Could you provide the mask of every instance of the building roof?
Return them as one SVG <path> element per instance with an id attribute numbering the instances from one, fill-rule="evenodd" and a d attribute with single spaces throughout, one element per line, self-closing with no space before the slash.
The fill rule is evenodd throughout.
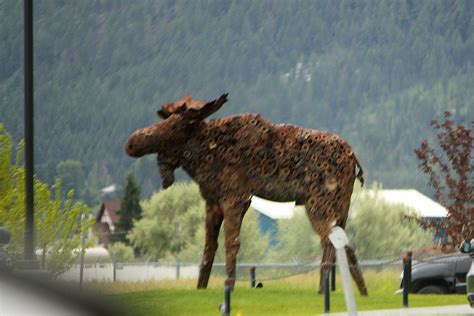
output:
<path id="1" fill-rule="evenodd" d="M 105 187 L 99 191 L 103 194 L 112 193 L 116 191 L 117 189 L 115 184 Z"/>
<path id="2" fill-rule="evenodd" d="M 113 223 L 117 223 L 119 219 L 118 212 L 120 208 L 120 200 L 116 199 L 110 199 L 112 200 L 107 200 L 103 201 L 100 209 L 96 217 L 96 221 L 99 222 L 101 221 L 104 214 L 105 212 L 109 216 L 112 222 Z"/>
<path id="3" fill-rule="evenodd" d="M 413 210 L 419 217 L 446 217 L 448 213 L 446 208 L 414 189 L 403 189 L 399 190 L 362 190 L 373 197 L 376 193 L 378 198 L 389 204 L 401 204 Z M 295 202 L 276 202 L 264 199 L 254 195 L 252 198 L 251 206 L 260 213 L 272 219 L 288 219 L 293 216 L 295 209 Z"/>
<path id="4" fill-rule="evenodd" d="M 373 195 L 377 194 L 377 197 L 381 199 L 385 202 L 391 204 L 400 204 L 405 206 L 413 210 L 418 216 L 423 217 L 446 217 L 448 213 L 446 209 L 441 205 L 416 190 L 412 189 L 407 189 L 405 190 L 367 190 L 368 194 L 373 196 Z"/>

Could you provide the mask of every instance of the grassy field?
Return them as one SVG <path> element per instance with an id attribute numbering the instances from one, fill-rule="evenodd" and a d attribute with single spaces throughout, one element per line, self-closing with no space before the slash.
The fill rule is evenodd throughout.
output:
<path id="1" fill-rule="evenodd" d="M 158 282 L 143 282 L 89 283 L 88 288 L 106 294 L 107 299 L 111 302 L 119 305 L 124 312 L 128 311 L 130 315 L 218 315 L 218 305 L 223 302 L 223 278 L 211 278 L 208 290 L 195 290 L 195 280 L 166 281 Z M 238 281 L 231 297 L 231 315 L 312 315 L 324 312 L 324 296 L 316 294 L 318 276 L 315 272 L 279 280 L 264 281 L 263 289 L 249 289 L 249 282 Z M 393 294 L 399 285 L 399 270 L 387 270 L 382 272 L 368 271 L 364 273 L 369 293 L 369 297 L 360 297 L 357 292 L 356 301 L 358 310 L 368 310 L 398 308 L 402 308 L 402 296 Z M 410 295 L 410 307 L 450 305 L 455 304 L 468 304 L 465 295 Z M 345 311 L 345 304 L 341 284 L 337 283 L 337 291 L 331 293 L 331 312 Z"/>

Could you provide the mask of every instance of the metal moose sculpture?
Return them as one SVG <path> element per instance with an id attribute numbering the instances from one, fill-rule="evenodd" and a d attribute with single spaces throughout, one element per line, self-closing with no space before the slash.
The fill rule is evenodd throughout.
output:
<path id="1" fill-rule="evenodd" d="M 355 155 L 346 141 L 336 135 L 285 124 L 274 124 L 258 114 L 241 114 L 208 121 L 203 120 L 219 109 L 227 100 L 227 93 L 210 102 L 194 100 L 187 96 L 173 103 L 163 105 L 158 114 L 164 121 L 136 131 L 128 139 L 124 149 L 129 156 L 138 157 L 156 153 L 164 189 L 173 184 L 175 168 L 182 167 L 199 185 L 201 193 L 206 202 L 206 237 L 203 257 L 197 287 L 206 289 L 214 260 L 220 226 L 224 223 L 227 277 L 235 279 L 236 256 L 240 246 L 239 235 L 242 221 L 254 195 L 275 201 L 292 201 L 305 206 L 307 214 L 315 230 L 320 236 L 324 249 L 322 263 L 327 269 L 333 262 L 336 252 L 327 237 L 333 224 L 345 228 L 354 181 L 357 177 L 363 185 L 362 170 Z M 362 295 L 367 295 L 366 287 L 353 250 L 348 246 L 347 252 L 351 267 L 351 273 Z M 360 169 L 356 175 L 356 165 Z"/>

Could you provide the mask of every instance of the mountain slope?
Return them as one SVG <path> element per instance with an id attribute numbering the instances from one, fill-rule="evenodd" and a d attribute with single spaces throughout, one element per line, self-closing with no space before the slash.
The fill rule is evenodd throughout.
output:
<path id="1" fill-rule="evenodd" d="M 230 101 L 215 117 L 244 112 L 258 112 L 270 119 L 337 133 L 348 139 L 363 164 L 369 181 L 381 181 L 387 187 L 415 187 L 426 192 L 425 178 L 415 169 L 417 164 L 413 150 L 424 137 L 433 138 L 429 122 L 447 109 L 455 111 L 457 122 L 469 122 L 473 119 L 474 5 L 469 1 L 363 1 L 302 1 L 297 4 L 285 1 L 147 1 L 133 2 L 112 0 L 72 2 L 45 0 L 35 3 L 35 93 L 36 169 L 40 176 L 50 183 L 56 174 L 56 166 L 59 161 L 70 159 L 82 161 L 90 185 L 98 187 L 109 181 L 122 181 L 127 170 L 134 170 L 150 189 L 160 183 L 157 174 L 143 171 L 155 167 L 151 158 L 142 162 L 135 162 L 123 154 L 123 144 L 128 134 L 135 129 L 159 120 L 154 114 L 162 103 L 190 94 L 198 98 L 212 98 L 224 92 L 230 92 Z M 22 136 L 22 2 L 11 0 L 0 0 L 0 119 L 18 140 Z"/>

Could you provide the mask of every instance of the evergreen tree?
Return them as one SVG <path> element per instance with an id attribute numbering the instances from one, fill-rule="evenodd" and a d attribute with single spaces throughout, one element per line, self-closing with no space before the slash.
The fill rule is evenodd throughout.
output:
<path id="1" fill-rule="evenodd" d="M 122 242 L 129 245 L 129 241 L 127 238 L 127 234 L 133 227 L 135 221 L 140 219 L 142 215 L 142 209 L 139 203 L 140 199 L 140 188 L 132 174 L 128 174 L 126 185 L 124 191 L 123 197 L 121 200 L 121 205 L 118 214 L 120 218 L 116 226 L 113 238 L 114 242 Z"/>

